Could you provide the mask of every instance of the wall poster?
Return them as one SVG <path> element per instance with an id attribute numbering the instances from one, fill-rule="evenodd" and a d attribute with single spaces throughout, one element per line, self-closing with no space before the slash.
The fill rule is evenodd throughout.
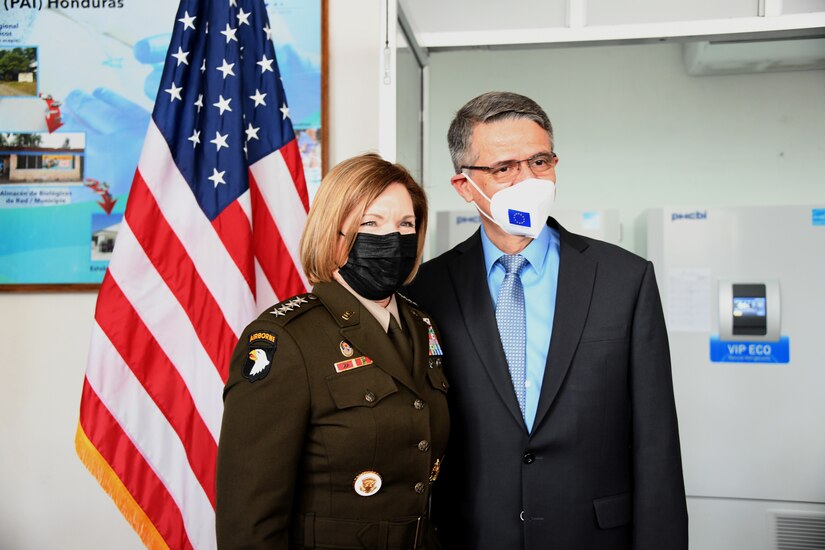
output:
<path id="1" fill-rule="evenodd" d="M 153 107 L 178 6 L 175 0 L 4 0 L 0 12 L 0 290 L 75 289 L 96 288 L 102 280 L 110 258 Z M 303 161 L 310 197 L 314 196 L 322 176 L 322 47 L 325 0 L 266 0 L 276 52 Z"/>

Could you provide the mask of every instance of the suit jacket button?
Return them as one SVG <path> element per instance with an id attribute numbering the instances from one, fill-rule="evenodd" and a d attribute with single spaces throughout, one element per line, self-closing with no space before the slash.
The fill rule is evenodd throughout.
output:
<path id="1" fill-rule="evenodd" d="M 375 394 L 370 391 L 365 394 L 365 400 L 370 403 L 374 402 L 376 398 Z"/>
<path id="2" fill-rule="evenodd" d="M 418 448 L 421 452 L 425 452 L 429 450 L 430 446 L 429 442 L 427 440 L 423 440 L 419 442 L 417 446 Z"/>
<path id="3" fill-rule="evenodd" d="M 417 494 L 421 494 L 424 492 L 425 488 L 425 484 L 423 482 L 419 482 L 414 485 L 414 490 Z"/>
<path id="4" fill-rule="evenodd" d="M 416 399 L 413 404 L 414 408 L 417 410 L 421 410 L 423 409 L 425 405 L 424 401 L 420 399 Z"/>
<path id="5" fill-rule="evenodd" d="M 524 453 L 523 458 L 523 462 L 526 464 L 531 464 L 535 461 L 535 456 L 532 452 L 528 451 Z"/>

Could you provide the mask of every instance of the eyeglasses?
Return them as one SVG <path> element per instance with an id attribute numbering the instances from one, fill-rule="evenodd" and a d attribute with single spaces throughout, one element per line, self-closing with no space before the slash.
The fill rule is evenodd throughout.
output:
<path id="1" fill-rule="evenodd" d="M 547 173 L 556 165 L 558 156 L 554 153 L 539 153 L 527 159 L 521 160 L 510 160 L 497 163 L 490 166 L 461 166 L 460 169 L 480 170 L 490 175 L 496 182 L 503 183 L 509 182 L 520 173 L 521 164 L 526 162 L 531 171 L 537 176 L 542 175 Z"/>

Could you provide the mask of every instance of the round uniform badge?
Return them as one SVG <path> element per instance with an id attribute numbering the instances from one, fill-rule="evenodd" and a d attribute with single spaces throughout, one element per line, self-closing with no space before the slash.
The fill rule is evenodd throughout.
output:
<path id="1" fill-rule="evenodd" d="M 344 357 L 350 357 L 353 355 L 354 351 L 350 343 L 345 340 L 342 340 L 339 345 L 340 351 Z"/>
<path id="2" fill-rule="evenodd" d="M 372 496 L 380 490 L 382 483 L 382 478 L 376 471 L 363 471 L 355 477 L 353 486 L 356 493 L 361 496 L 367 497 Z"/>

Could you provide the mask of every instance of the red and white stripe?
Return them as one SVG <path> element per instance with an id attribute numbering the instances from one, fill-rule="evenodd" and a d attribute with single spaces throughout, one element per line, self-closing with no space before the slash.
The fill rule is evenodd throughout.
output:
<path id="1" fill-rule="evenodd" d="M 100 290 L 81 407 L 78 450 L 90 444 L 100 454 L 98 480 L 114 474 L 134 502 L 124 497 L 121 508 L 137 505 L 132 521 L 143 513 L 151 525 L 135 525 L 139 533 L 155 531 L 169 548 L 214 549 L 215 466 L 222 411 L 222 393 L 232 349 L 245 326 L 270 304 L 309 288 L 299 263 L 299 241 L 309 204 L 297 144 L 293 141 L 250 167 L 250 189 L 212 221 L 206 218 L 174 162 L 165 139 L 151 121 L 110 266 Z"/>

